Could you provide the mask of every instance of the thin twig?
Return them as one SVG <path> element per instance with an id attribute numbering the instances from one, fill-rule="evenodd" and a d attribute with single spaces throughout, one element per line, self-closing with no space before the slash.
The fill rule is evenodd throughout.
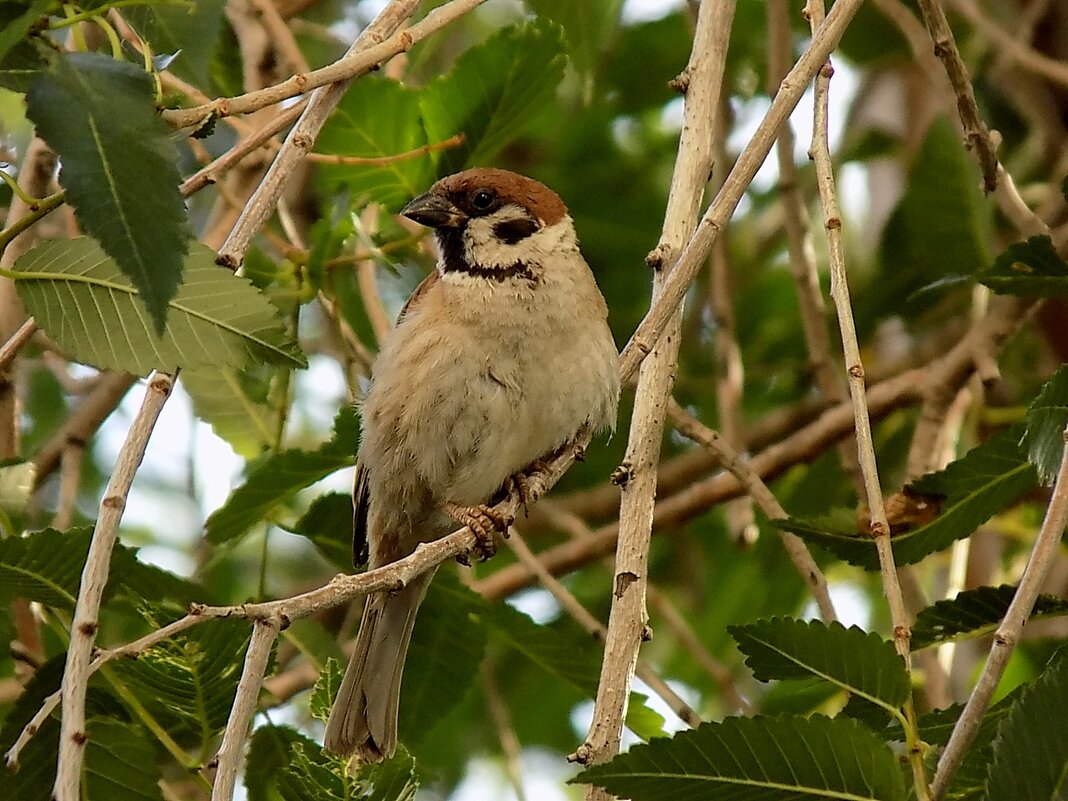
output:
<path id="1" fill-rule="evenodd" d="M 377 229 L 379 208 L 376 204 L 366 207 L 356 219 L 356 234 L 362 244 L 368 251 L 368 258 L 359 261 L 356 266 L 356 276 L 362 302 L 377 344 L 381 347 L 393 327 L 393 322 L 382 301 L 377 279 L 377 257 L 381 258 L 381 253 L 375 250 L 374 233 Z"/>
<path id="2" fill-rule="evenodd" d="M 493 658 L 487 658 L 482 661 L 480 672 L 488 710 L 496 730 L 504 757 L 506 771 L 517 801 L 527 801 L 522 778 L 522 758 L 521 747 L 513 725 L 508 707 L 501 693 L 495 672 L 496 662 Z"/>
<path id="3" fill-rule="evenodd" d="M 217 757 L 218 768 L 214 782 L 211 797 L 212 801 L 231 801 L 242 762 L 243 748 L 256 707 L 259 694 L 273 644 L 282 626 L 282 619 L 276 617 L 255 620 L 252 635 L 246 652 L 243 669 Z"/>
<path id="4" fill-rule="evenodd" d="M 751 462 L 753 469 L 767 482 L 791 467 L 809 461 L 854 430 L 851 404 L 842 404 L 827 411 L 815 421 L 794 434 L 753 456 Z M 655 504 L 653 518 L 654 532 L 664 531 L 690 519 L 717 504 L 745 493 L 746 488 L 732 473 L 723 472 L 706 479 L 694 481 Z M 588 539 L 571 541 L 542 551 L 538 556 L 549 571 L 558 576 L 576 569 L 613 550 L 618 532 L 618 523 L 613 522 L 596 529 Z M 926 372 L 916 369 L 874 387 L 869 397 L 869 411 L 876 419 L 915 401 Z M 506 597 L 534 583 L 534 577 L 521 565 L 510 565 L 475 583 L 475 590 L 492 599 Z"/>
<path id="5" fill-rule="evenodd" d="M 217 182 L 220 177 L 243 160 L 250 154 L 265 144 L 270 144 L 271 138 L 296 121 L 307 106 L 307 99 L 302 99 L 292 106 L 281 111 L 253 133 L 236 143 L 233 147 L 186 179 L 179 187 L 184 197 L 188 197 L 206 186 Z"/>
<path id="6" fill-rule="evenodd" d="M 817 389 L 824 398 L 838 402 L 847 399 L 846 387 L 833 365 L 825 302 L 821 290 L 816 258 L 810 235 L 810 221 L 801 190 L 799 172 L 794 156 L 795 138 L 791 123 L 787 120 L 780 129 L 775 146 L 779 171 L 778 189 L 782 207 L 790 266 L 796 292 L 809 366 Z M 787 0 L 768 0 L 766 5 L 769 45 L 768 51 L 769 93 L 774 94 L 789 68 L 793 52 L 793 37 Z M 850 477 L 859 495 L 864 489 L 855 447 L 851 443 L 844 442 L 838 448 L 843 468 Z"/>
<path id="7" fill-rule="evenodd" d="M 730 671 L 711 653 L 668 597 L 651 584 L 648 588 L 648 599 L 654 610 L 683 647 L 688 650 L 698 664 L 713 678 L 727 702 L 737 711 L 748 715 L 754 711 L 750 702 L 739 690 Z"/>
<path id="8" fill-rule="evenodd" d="M 107 373 L 93 390 L 69 416 L 60 428 L 49 438 L 32 459 L 35 469 L 35 488 L 39 488 L 47 477 L 59 466 L 63 452 L 70 443 L 86 445 L 103 422 L 107 418 L 129 390 L 139 380 L 133 375 L 121 373 Z"/>
<path id="9" fill-rule="evenodd" d="M 455 0 L 434 10 L 420 22 L 381 44 L 382 38 L 393 35 L 420 5 L 419 0 L 392 0 L 360 35 L 340 61 L 318 72 L 324 72 L 346 61 L 356 61 L 365 64 L 360 70 L 344 72 L 329 80 L 318 83 L 298 121 L 289 132 L 283 144 L 219 250 L 217 262 L 236 270 L 240 265 L 254 234 L 271 215 L 290 175 L 312 148 L 324 124 L 355 78 L 369 71 L 379 60 L 368 60 L 368 54 L 397 39 L 402 45 L 396 52 L 407 50 L 420 36 L 424 38 L 478 5 L 485 0 Z M 292 94 L 303 93 L 314 86 L 308 83 Z M 309 76 L 297 75 L 292 81 Z"/>
<path id="10" fill-rule="evenodd" d="M 675 263 L 656 303 L 635 331 L 621 355 L 621 375 L 628 380 L 645 356 L 650 353 L 678 307 L 697 273 L 707 258 L 712 245 L 723 227 L 733 214 L 744 193 L 769 153 L 778 132 L 803 95 L 808 84 L 836 46 L 842 34 L 862 4 L 863 0 L 838 0 L 800 58 L 781 84 L 766 114 L 740 155 L 721 188 Z"/>
<path id="11" fill-rule="evenodd" d="M 591 614 L 563 584 L 542 567 L 536 555 L 532 552 L 519 532 L 513 530 L 506 541 L 519 562 L 528 567 L 536 575 L 541 586 L 549 592 L 567 614 L 574 619 L 592 638 L 604 644 L 607 637 L 607 628 Z M 701 723 L 700 716 L 659 677 L 653 669 L 639 658 L 635 673 L 662 699 L 681 721 L 693 728 Z"/>
<path id="12" fill-rule="evenodd" d="M 465 141 L 465 134 L 459 133 L 439 142 L 423 145 L 407 151 L 386 156 L 371 157 L 311 152 L 305 155 L 306 160 L 319 163 L 348 166 L 385 166 L 401 161 L 409 160 L 424 155 L 458 147 Z"/>
<path id="13" fill-rule="evenodd" d="M 772 520 L 784 520 L 789 516 L 748 460 L 739 453 L 717 432 L 707 427 L 687 412 L 673 399 L 669 399 L 668 413 L 673 425 L 677 431 L 715 454 L 721 465 L 736 477 L 745 488 L 746 494 L 754 500 L 768 518 Z M 837 619 L 825 577 L 802 540 L 793 533 L 780 530 L 779 536 L 788 555 L 812 594 L 823 620 L 828 623 Z"/>
<path id="14" fill-rule="evenodd" d="M 827 236 L 832 298 L 837 312 L 850 397 L 853 403 L 858 454 L 871 521 L 871 531 L 878 554 L 883 588 L 890 609 L 894 646 L 904 663 L 907 673 L 911 668 L 910 651 L 911 621 L 905 605 L 895 564 L 878 471 L 867 404 L 863 365 L 853 317 L 841 232 L 842 223 L 829 145 L 828 119 L 829 115 L 829 86 L 833 70 L 829 61 L 818 73 L 815 83 L 813 134 L 810 155 L 814 163 Z M 924 768 L 911 696 L 903 704 L 906 744 L 917 796 L 922 801 L 928 801 L 930 793 Z M 824 0 L 809 0 L 805 10 L 814 33 L 824 21 Z"/>
<path id="15" fill-rule="evenodd" d="M 387 592 L 401 590 L 414 578 L 450 559 L 461 556 L 466 558 L 480 553 L 479 539 L 465 526 L 440 539 L 420 544 L 413 553 L 384 567 L 355 575 L 339 574 L 324 586 L 295 596 L 272 601 L 224 606 L 192 604 L 187 615 L 128 644 L 102 652 L 88 665 L 87 676 L 111 660 L 122 657 L 132 658 L 162 641 L 203 622 L 216 619 L 277 620 L 284 626 L 291 622 L 361 598 L 372 592 Z M 532 503 L 552 487 L 574 462 L 576 452 L 583 450 L 589 441 L 581 439 L 527 479 L 527 500 Z M 9 765 L 17 763 L 19 753 L 55 706 L 51 696 L 44 706 L 52 705 L 49 709 L 42 708 L 20 735 L 15 745 L 5 755 Z M 520 498 L 512 495 L 496 505 L 495 510 L 502 519 L 513 520 L 520 507 Z M 118 463 L 113 481 L 120 471 Z M 58 701 L 60 692 L 53 697 Z"/>
<path id="16" fill-rule="evenodd" d="M 975 688 L 957 722 L 939 761 L 932 785 L 933 798 L 937 801 L 944 796 L 978 730 L 992 697 L 1003 674 L 1048 573 L 1057 556 L 1061 538 L 1068 523 L 1068 426 L 1062 434 L 1065 447 L 1046 514 L 1014 597 L 994 635 L 991 650 Z"/>
<path id="17" fill-rule="evenodd" d="M 649 600 L 684 647 L 690 650 L 698 664 L 703 667 L 720 687 L 727 701 L 738 711 L 751 711 L 749 703 L 736 687 L 731 672 L 711 654 L 667 597 L 651 583 L 646 587 Z M 589 538 L 593 533 L 589 526 L 577 515 L 564 509 L 550 500 L 541 500 L 538 508 L 543 511 L 553 527 L 562 530 L 574 539 Z M 550 575 L 537 561 L 539 581 L 543 575 Z"/>
<path id="18" fill-rule="evenodd" d="M 741 447 L 743 422 L 742 407 L 744 388 L 744 368 L 741 351 L 737 338 L 730 267 L 726 237 L 720 237 L 713 246 L 710 258 L 709 307 L 714 323 L 712 335 L 717 367 L 716 389 L 715 393 L 720 430 L 725 441 L 735 448 Z M 754 544 L 760 532 L 756 524 L 752 498 L 747 496 L 725 503 L 724 512 L 729 536 L 740 546 L 745 547 Z M 712 173 L 712 187 L 721 185 L 729 163 L 726 145 L 725 114 L 721 112 L 716 116 L 717 128 L 714 139 L 715 152 Z"/>
<path id="19" fill-rule="evenodd" d="M 982 12 L 978 4 L 971 0 L 950 0 L 955 11 L 967 19 L 984 35 L 998 45 L 999 56 L 1008 57 L 1027 70 L 1064 86 L 1068 86 L 1068 64 L 1046 56 L 1023 44 Z"/>
<path id="20" fill-rule="evenodd" d="M 77 442 L 70 442 L 64 450 L 61 460 L 60 481 L 59 494 L 55 513 L 51 524 L 53 528 L 61 531 L 67 529 L 71 525 L 81 482 L 85 451 L 84 444 Z"/>
<path id="21" fill-rule="evenodd" d="M 31 317 L 23 322 L 19 327 L 0 348 L 0 372 L 4 371 L 22 348 L 30 339 L 37 330 L 36 320 Z"/>
<path id="22" fill-rule="evenodd" d="M 276 5 L 268 0 L 248 0 L 259 16 L 264 29 L 267 33 L 274 50 L 285 69 L 295 75 L 309 72 L 311 68 L 296 41 L 293 33 L 282 18 Z"/>
<path id="23" fill-rule="evenodd" d="M 967 148 L 975 153 L 982 170 L 984 189 L 988 193 L 995 190 L 998 178 L 996 149 L 986 126 L 980 117 L 970 78 L 939 0 L 919 0 L 919 6 L 926 26 L 934 44 L 934 52 L 941 60 L 954 90 Z"/>
<path id="24" fill-rule="evenodd" d="M 864 479 L 867 503 L 871 513 L 871 530 L 879 554 L 884 591 L 890 606 L 895 646 L 902 657 L 908 662 L 910 627 L 896 572 L 874 451 L 864 378 L 864 370 L 854 324 L 841 233 L 842 224 L 828 142 L 828 89 L 832 70 L 828 62 L 816 78 L 813 140 L 810 155 L 814 162 L 827 235 L 832 295 L 839 323 L 849 387 L 853 408 L 859 459 Z M 814 31 L 819 29 L 823 13 L 823 0 L 809 0 L 806 10 Z"/>
<path id="25" fill-rule="evenodd" d="M 59 206 L 66 200 L 65 191 L 61 190 L 39 200 L 32 205 L 26 214 L 10 222 L 0 233 L 0 252 L 4 251 L 16 237 Z"/>
<path id="26" fill-rule="evenodd" d="M 569 759 L 585 765 L 604 763 L 618 753 L 629 695 L 640 646 L 648 631 L 645 598 L 648 551 L 653 519 L 658 461 L 665 417 L 665 405 L 675 379 L 683 309 L 676 304 L 665 324 L 665 337 L 654 345 L 639 371 L 634 409 L 623 467 L 618 543 L 614 571 L 612 601 L 603 660 L 591 727 L 583 743 Z M 653 280 L 652 303 L 656 306 L 673 270 L 667 270 L 694 229 L 713 156 L 713 140 L 731 25 L 735 6 L 734 0 L 709 0 L 700 5 L 690 60 L 679 83 L 685 87 L 684 122 L 660 241 L 646 261 L 658 271 Z M 602 788 L 591 785 L 585 790 L 586 801 L 597 801 L 612 797 Z"/>
<path id="27" fill-rule="evenodd" d="M 394 0 L 375 20 L 392 19 L 398 7 L 406 10 L 392 29 L 384 33 L 380 30 L 372 36 L 361 36 L 360 48 L 351 48 L 344 56 L 328 66 L 306 73 L 297 74 L 275 85 L 230 98 L 219 98 L 207 104 L 185 109 L 164 111 L 161 116 L 171 127 L 182 128 L 199 125 L 208 119 L 256 111 L 318 88 L 347 82 L 379 67 L 393 57 L 404 52 L 481 4 L 484 0 L 454 0 L 431 11 L 425 18 L 408 29 L 394 34 L 401 22 L 413 13 L 419 0 Z"/>
<path id="28" fill-rule="evenodd" d="M 130 428 L 116 461 L 112 476 L 102 498 L 97 521 L 82 575 L 71 628 L 71 636 L 62 683 L 62 718 L 58 760 L 54 791 L 56 801 L 79 801 L 81 770 L 87 736 L 85 725 L 85 702 L 92 652 L 98 627 L 99 610 L 104 588 L 107 582 L 110 560 L 128 493 L 142 459 L 155 423 L 173 386 L 173 379 L 168 374 L 158 373 L 149 381 L 142 405 Z"/>

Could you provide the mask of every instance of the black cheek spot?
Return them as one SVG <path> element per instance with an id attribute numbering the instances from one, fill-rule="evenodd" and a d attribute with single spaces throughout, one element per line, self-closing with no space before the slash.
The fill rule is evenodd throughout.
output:
<path id="1" fill-rule="evenodd" d="M 499 222 L 494 225 L 493 232 L 497 239 L 509 245 L 513 245 L 535 233 L 539 227 L 537 221 L 529 218 L 519 218 Z"/>

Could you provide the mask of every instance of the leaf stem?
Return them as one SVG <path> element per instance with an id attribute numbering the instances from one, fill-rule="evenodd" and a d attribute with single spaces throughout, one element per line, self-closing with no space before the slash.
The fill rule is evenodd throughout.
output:
<path id="1" fill-rule="evenodd" d="M 79 22 L 95 19 L 107 13 L 110 9 L 144 5 L 174 5 L 179 6 L 188 4 L 183 0 L 117 0 L 111 3 L 88 10 L 71 14 L 62 19 L 49 22 L 48 30 L 56 30 L 73 25 Z"/>
<path id="2" fill-rule="evenodd" d="M 116 31 L 112 25 L 102 16 L 97 16 L 93 21 L 103 30 L 109 41 L 111 48 L 113 58 L 119 61 L 123 60 L 122 44 Z"/>
<path id="3" fill-rule="evenodd" d="M 65 191 L 62 190 L 39 200 L 22 198 L 29 204 L 30 213 L 17 220 L 6 228 L 0 231 L 0 254 L 4 251 L 13 239 L 60 205 L 65 199 Z M 6 270 L 0 270 L 0 276 L 11 279 L 16 277 L 16 274 Z"/>

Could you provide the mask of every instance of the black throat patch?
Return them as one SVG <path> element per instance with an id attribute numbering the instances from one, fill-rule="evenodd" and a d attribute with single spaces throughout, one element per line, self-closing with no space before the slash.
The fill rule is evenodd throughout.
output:
<path id="1" fill-rule="evenodd" d="M 441 255 L 442 273 L 461 273 L 502 283 L 509 279 L 518 278 L 526 281 L 533 285 L 538 283 L 538 279 L 531 267 L 526 262 L 518 261 L 510 265 L 486 267 L 469 264 L 465 258 L 463 240 L 464 228 L 443 228 L 437 228 L 435 232 Z"/>

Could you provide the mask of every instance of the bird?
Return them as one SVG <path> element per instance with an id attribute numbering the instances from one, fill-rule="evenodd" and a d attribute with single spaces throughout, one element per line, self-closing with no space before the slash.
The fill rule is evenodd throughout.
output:
<path id="1" fill-rule="evenodd" d="M 617 350 L 609 327 L 607 304 L 580 249 L 573 222 L 561 197 L 539 181 L 504 169 L 476 167 L 442 178 L 400 210 L 403 216 L 433 230 L 438 252 L 435 268 L 413 292 L 389 335 L 382 342 L 361 407 L 361 429 L 353 491 L 353 562 L 377 569 L 411 554 L 417 546 L 467 524 L 490 549 L 495 529 L 506 533 L 507 525 L 489 504 L 509 491 L 519 491 L 524 502 L 525 477 L 544 466 L 544 460 L 589 432 L 614 431 L 620 389 Z M 352 655 L 329 716 L 324 739 L 325 750 L 364 763 L 380 762 L 395 754 L 401 679 L 416 614 L 434 574 L 432 569 L 397 590 L 367 596 Z"/>

